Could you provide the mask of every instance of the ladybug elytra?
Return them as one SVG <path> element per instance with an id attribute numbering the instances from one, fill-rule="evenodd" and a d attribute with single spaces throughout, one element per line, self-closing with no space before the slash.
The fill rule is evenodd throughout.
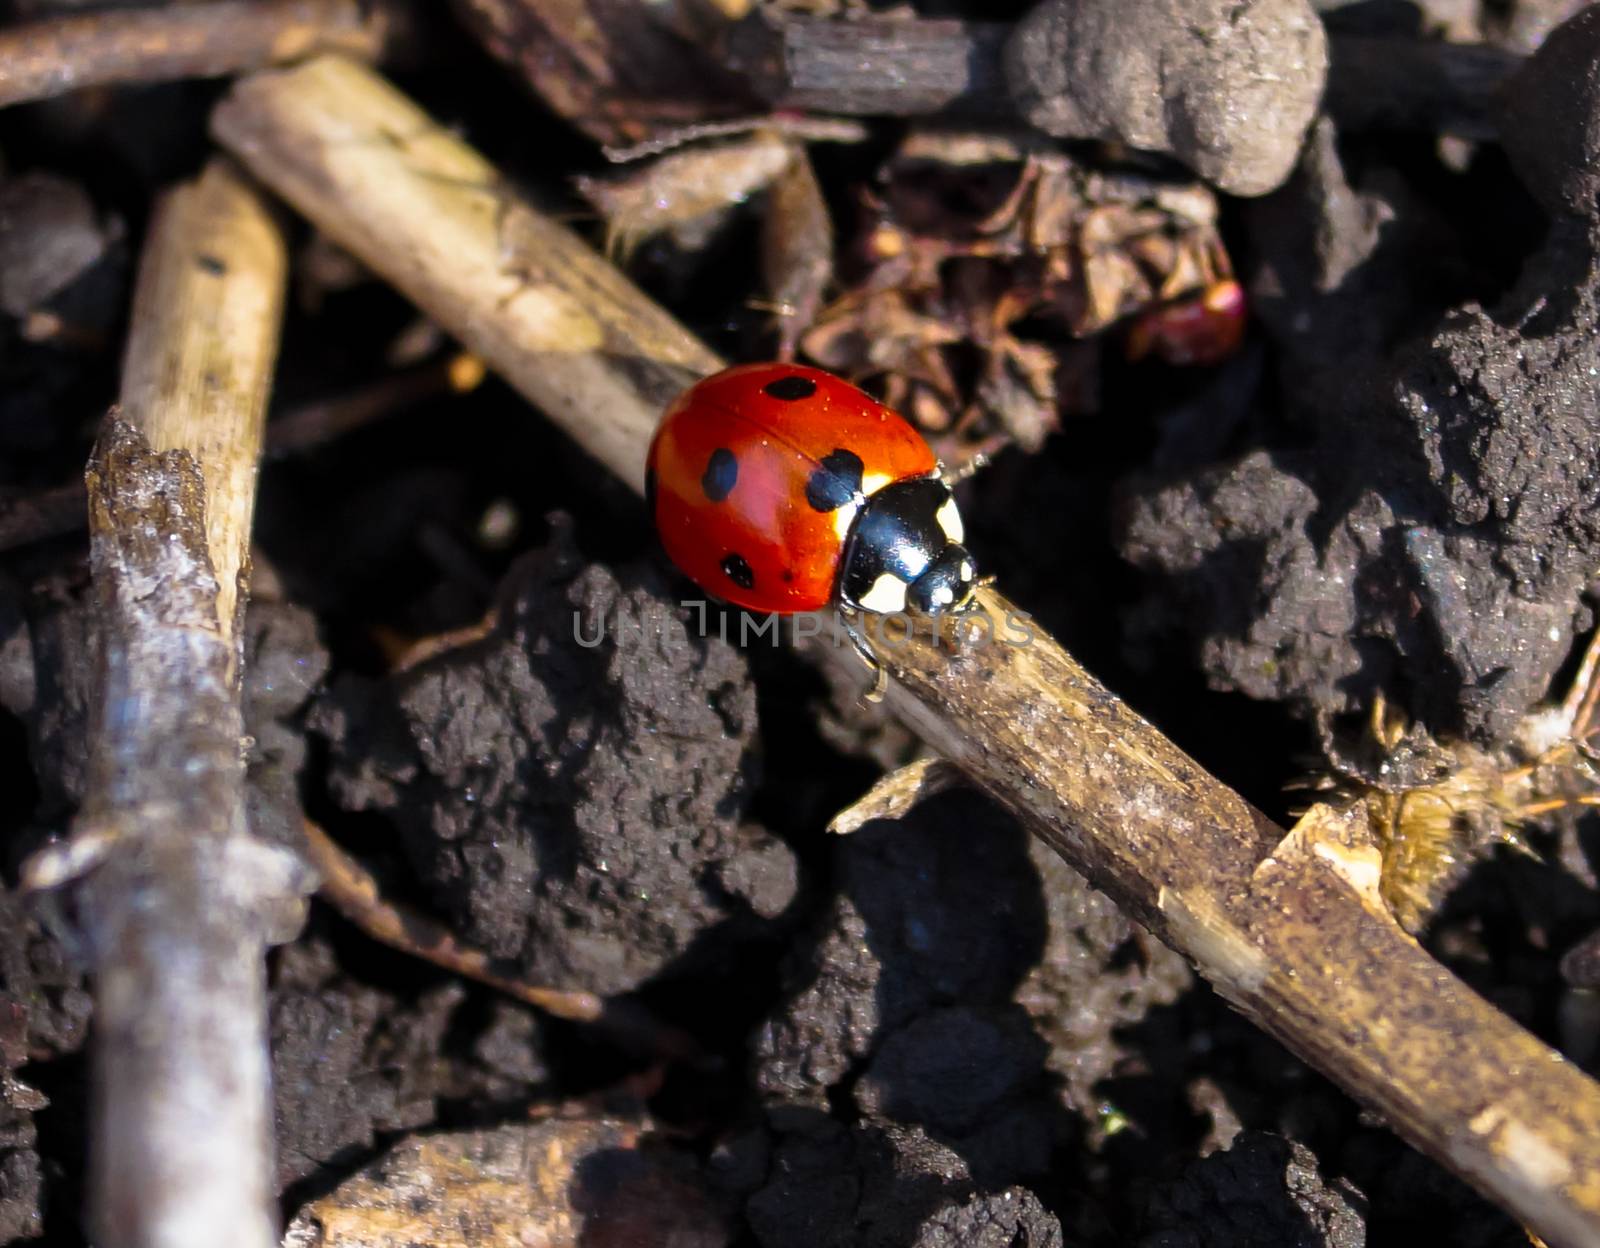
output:
<path id="1" fill-rule="evenodd" d="M 858 612 L 934 617 L 956 615 L 970 608 L 977 579 L 976 563 L 965 547 L 961 516 L 947 478 L 927 442 L 904 418 L 854 386 L 821 370 L 790 363 L 735 366 L 699 382 L 669 406 L 650 446 L 646 476 L 649 507 L 668 556 L 700 587 L 737 607 L 783 615 L 816 611 L 834 604 Z"/>
<path id="2" fill-rule="evenodd" d="M 1173 366 L 1213 366 L 1237 352 L 1246 333 L 1247 309 L 1243 288 L 1232 277 L 1213 282 L 1197 294 L 1144 312 L 1131 326 L 1127 340 L 1127 357 L 1136 361 L 1152 353 Z"/>

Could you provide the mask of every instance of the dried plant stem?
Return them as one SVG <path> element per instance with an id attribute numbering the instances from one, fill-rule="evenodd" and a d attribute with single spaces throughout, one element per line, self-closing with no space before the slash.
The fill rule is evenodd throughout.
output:
<path id="1" fill-rule="evenodd" d="M 944 113 L 1019 124 L 1001 64 L 1003 49 L 1013 27 L 1000 23 L 879 16 L 844 23 L 824 17 L 793 17 L 770 22 L 750 22 L 734 30 L 726 52 L 731 65 L 744 71 L 754 92 L 776 110 L 817 110 L 833 114 L 915 116 Z M 1329 33 L 1330 67 L 1324 109 L 1342 132 L 1393 129 L 1494 139 L 1496 95 L 1525 57 L 1496 47 L 1398 35 L 1370 36 Z"/>
<path id="2" fill-rule="evenodd" d="M 241 593 L 267 389 L 276 349 L 286 271 L 283 239 L 260 198 L 220 161 L 160 203 L 141 264 L 120 409 L 108 417 L 87 472 L 99 663 L 86 797 L 70 842 L 30 862 L 25 879 L 36 888 L 73 883 L 95 983 L 95 1114 L 91 1146 L 95 1241 L 105 1248 L 188 1248 L 221 1243 L 262 1248 L 276 1243 L 264 974 L 264 948 L 299 927 L 305 881 L 295 857 L 253 839 L 246 822 L 239 680 Z"/>
<path id="3" fill-rule="evenodd" d="M 953 654 L 921 637 L 879 647 L 892 676 L 888 706 L 1129 912 L 1189 958 L 1229 1000 L 1359 1099 L 1384 1113 L 1408 1140 L 1482 1188 L 1539 1233 L 1562 1245 L 1600 1244 L 1600 1087 L 1453 978 L 1395 925 L 1377 893 L 1379 855 L 1361 819 L 1320 808 L 1286 833 L 1209 775 L 1099 683 L 1000 596 L 986 592 L 980 602 L 992 642 L 967 642 Z M 269 185 L 413 299 L 631 485 L 641 486 L 646 445 L 663 402 L 685 378 L 717 367 L 719 361 L 573 235 L 497 189 L 493 169 L 367 69 L 326 58 L 289 71 L 264 73 L 239 83 L 214 116 L 214 131 Z M 512 271 L 501 247 L 509 226 L 538 241 Z M 828 661 L 857 665 L 849 651 L 821 648 Z"/>
<path id="4" fill-rule="evenodd" d="M 348 393 L 310 402 L 286 411 L 266 425 L 264 459 L 271 461 L 300 454 L 436 397 L 469 392 L 482 382 L 483 366 L 466 352 L 456 352 L 447 358 L 391 374 Z M 80 532 L 86 524 L 86 494 L 83 482 L 78 480 L 41 491 L 0 500 L 0 552 Z"/>
<path id="5" fill-rule="evenodd" d="M 654 1055 L 698 1060 L 704 1055 L 688 1034 L 660 1022 L 640 1007 L 624 1001 L 599 997 L 590 992 L 542 987 L 498 970 L 486 954 L 461 944 L 444 924 L 384 898 L 374 876 L 341 849 L 322 828 L 308 819 L 302 822 L 310 859 L 321 878 L 317 895 L 374 939 L 558 1017 L 596 1025 L 630 1046 Z"/>
<path id="6" fill-rule="evenodd" d="M 373 938 L 460 975 L 480 982 L 556 1016 L 589 1023 L 600 1018 L 605 1003 L 592 993 L 543 988 L 497 973 L 485 953 L 462 946 L 444 925 L 383 898 L 375 878 L 345 852 L 317 824 L 304 819 L 303 828 L 312 861 L 321 877 L 320 896 Z"/>
<path id="7" fill-rule="evenodd" d="M 0 106 L 48 98 L 89 87 L 149 83 L 192 77 L 215 77 L 296 59 L 321 51 L 338 51 L 357 56 L 376 56 L 382 48 L 388 22 L 383 8 L 367 8 L 357 0 L 224 0 L 204 5 L 182 4 L 78 14 L 27 21 L 0 32 Z"/>
<path id="8" fill-rule="evenodd" d="M 872 821 L 902 818 L 920 803 L 937 794 L 967 783 L 966 775 L 940 756 L 926 756 L 881 777 L 867 793 L 833 817 L 827 831 L 840 835 L 853 834 Z"/>
<path id="9" fill-rule="evenodd" d="M 244 603 L 238 589 L 247 554 L 266 409 L 280 333 L 286 274 L 284 244 L 277 226 L 255 194 L 226 163 L 215 162 L 194 187 L 180 190 L 167 201 L 148 241 L 139 276 L 123 368 L 120 397 L 121 417 L 142 434 L 154 453 L 184 452 L 203 472 L 205 545 L 217 586 L 216 612 L 226 643 L 236 644 Z"/>
<path id="10" fill-rule="evenodd" d="M 569 230 L 522 204 L 489 163 L 369 70 L 338 57 L 310 61 L 295 77 L 256 75 L 223 101 L 212 119 L 215 133 L 265 182 L 424 310 L 566 429 L 583 429 L 577 440 L 637 491 L 644 487 L 644 449 L 660 409 L 686 385 L 720 365 L 715 355 L 639 292 L 617 269 Z"/>

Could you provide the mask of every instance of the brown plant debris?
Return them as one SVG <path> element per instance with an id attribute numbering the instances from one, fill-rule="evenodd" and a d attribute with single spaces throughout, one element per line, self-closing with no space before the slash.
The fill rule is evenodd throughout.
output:
<path id="1" fill-rule="evenodd" d="M 289 62 L 323 51 L 374 58 L 382 52 L 393 26 L 393 4 L 340 0 L 224 0 L 202 5 L 175 3 L 135 9 L 63 15 L 14 25 L 0 33 L 0 107 L 98 86 L 149 83 L 189 77 L 218 77 L 261 66 Z"/>
<path id="2" fill-rule="evenodd" d="M 1330 737 L 1323 742 L 1332 769 L 1301 786 L 1328 793 L 1330 802 L 1363 808 L 1383 861 L 1380 890 L 1384 902 L 1407 932 L 1420 933 L 1464 874 L 1497 844 L 1529 852 L 1521 834 L 1526 823 L 1565 809 L 1600 805 L 1600 772 L 1596 771 L 1592 737 L 1599 728 L 1594 715 L 1600 695 L 1600 632 L 1591 641 L 1569 694 L 1559 703 L 1539 708 L 1526 716 L 1510 742 L 1490 750 L 1459 739 L 1437 739 L 1378 695 L 1371 704 L 1361 757 L 1348 759 Z"/>
<path id="3" fill-rule="evenodd" d="M 1097 349 L 1078 344 L 1129 317 L 1200 294 L 1232 273 L 1218 234 L 1216 198 L 1203 186 L 1089 171 L 1061 153 L 968 134 L 914 133 L 880 174 L 878 187 L 861 195 L 862 220 L 850 246 L 855 275 L 799 339 L 808 357 L 856 381 L 881 384 L 887 401 L 927 431 L 948 464 L 1011 441 L 1035 452 L 1064 419 L 1094 411 Z"/>

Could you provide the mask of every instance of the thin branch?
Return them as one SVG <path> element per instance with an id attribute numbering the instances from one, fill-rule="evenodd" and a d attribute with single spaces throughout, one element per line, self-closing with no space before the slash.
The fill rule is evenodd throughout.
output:
<path id="1" fill-rule="evenodd" d="M 597 1025 L 636 1049 L 655 1055 L 697 1060 L 704 1056 L 692 1038 L 626 1001 L 602 998 L 590 992 L 543 987 L 498 970 L 487 954 L 461 944 L 443 923 L 384 898 L 376 879 L 311 820 L 302 820 L 310 860 L 320 876 L 318 895 L 363 932 L 386 945 L 477 982 L 556 1017 Z"/>
<path id="2" fill-rule="evenodd" d="M 985 591 L 980 606 L 992 640 L 969 640 L 954 654 L 920 636 L 880 650 L 891 674 L 888 706 L 1131 914 L 1188 957 L 1230 1001 L 1360 1100 L 1382 1112 L 1410 1142 L 1473 1182 L 1545 1237 L 1563 1244 L 1600 1243 L 1600 1087 L 1450 975 L 1396 925 L 1378 895 L 1379 853 L 1360 817 L 1319 808 L 1286 833 L 1211 776 L 1107 690 L 1009 602 Z M 721 363 L 578 238 L 499 188 L 492 168 L 372 72 L 331 57 L 289 71 L 263 73 L 238 84 L 214 116 L 214 131 L 274 190 L 404 292 L 633 487 L 641 487 L 646 446 L 661 408 L 682 382 Z M 536 241 L 509 269 L 503 244 L 509 231 Z M 818 647 L 828 661 L 860 667 L 848 650 Z"/>
<path id="3" fill-rule="evenodd" d="M 97 1243 L 107 1248 L 186 1248 L 221 1243 L 263 1248 L 276 1243 L 264 973 L 264 948 L 298 929 L 306 881 L 296 858 L 252 838 L 246 820 L 239 679 L 244 575 L 267 388 L 275 356 L 286 273 L 284 241 L 265 207 L 238 175 L 220 162 L 160 203 L 141 266 L 119 412 L 108 417 L 87 472 L 99 663 L 86 796 L 70 841 L 30 862 L 24 877 L 33 888 L 72 884 L 95 979 L 95 1104 L 91 1183 Z"/>
<path id="4" fill-rule="evenodd" d="M 350 0 L 225 0 L 202 5 L 178 4 L 46 18 L 20 23 L 0 32 L 0 107 L 49 98 L 84 88 L 215 77 L 294 60 L 322 51 L 376 58 L 385 43 L 389 24 L 387 9 Z"/>
<path id="5" fill-rule="evenodd" d="M 917 760 L 881 777 L 867 793 L 832 818 L 827 831 L 840 835 L 852 834 L 873 821 L 901 818 L 930 797 L 966 783 L 966 775 L 941 757 L 929 756 Z"/>
<path id="6" fill-rule="evenodd" d="M 265 428 L 265 460 L 274 461 L 307 452 L 380 420 L 395 416 L 434 398 L 470 392 L 480 384 L 484 370 L 479 360 L 458 351 L 445 358 L 384 376 L 349 392 L 305 403 L 271 419 Z M 72 481 L 62 485 L 0 499 L 0 552 L 80 532 L 86 524 L 86 493 L 83 481 Z"/>
<path id="7" fill-rule="evenodd" d="M 265 442 L 266 458 L 276 460 L 303 453 L 379 420 L 407 411 L 425 402 L 445 396 L 469 393 L 479 385 L 484 373 L 481 363 L 467 353 L 454 352 L 441 359 L 383 376 L 348 393 L 321 400 L 313 400 L 272 419 L 267 426 Z"/>
<path id="8" fill-rule="evenodd" d="M 411 298 L 564 428 L 584 428 L 584 447 L 637 491 L 644 489 L 643 449 L 661 408 L 692 381 L 720 366 L 717 357 L 569 230 L 517 201 L 491 165 L 377 76 L 342 58 L 312 61 L 300 78 L 256 77 L 220 105 L 212 123 L 217 135 L 277 192 L 314 220 L 330 219 L 329 235 Z"/>
<path id="9" fill-rule="evenodd" d="M 811 109 L 833 114 L 911 116 L 945 114 L 1018 124 L 1017 110 L 1000 64 L 1012 26 L 998 23 L 871 17 L 845 23 L 823 18 L 748 21 L 732 30 L 725 53 L 731 66 L 745 73 L 755 93 L 773 109 Z M 1364 36 L 1334 33 L 1328 39 L 1330 62 L 1324 108 L 1342 132 L 1393 129 L 1493 139 L 1497 92 L 1526 58 L 1496 47 L 1406 36 Z"/>
<path id="10" fill-rule="evenodd" d="M 1006 84 L 1001 55 L 1013 28 L 1010 24 L 949 19 L 866 16 L 845 23 L 827 18 L 751 19 L 733 28 L 726 37 L 725 58 L 731 67 L 744 72 L 757 96 L 778 108 L 853 115 L 919 116 L 939 113 L 1016 120 L 1016 110 Z"/>

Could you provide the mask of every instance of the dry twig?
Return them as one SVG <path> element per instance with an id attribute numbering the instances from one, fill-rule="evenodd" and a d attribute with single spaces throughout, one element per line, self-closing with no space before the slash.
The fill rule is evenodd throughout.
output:
<path id="1" fill-rule="evenodd" d="M 623 1041 L 651 1054 L 699 1060 L 704 1056 L 688 1034 L 664 1024 L 639 1007 L 622 1000 L 602 998 L 590 992 L 543 987 L 499 970 L 485 953 L 461 944 L 443 923 L 383 898 L 376 879 L 332 840 L 323 829 L 308 819 L 302 821 L 310 860 L 320 876 L 318 895 L 363 931 L 387 945 L 489 987 L 557 1017 L 595 1025 Z"/>
<path id="2" fill-rule="evenodd" d="M 1013 28 L 1008 24 L 941 19 L 905 20 L 898 16 L 872 17 L 843 22 L 822 18 L 794 18 L 774 23 L 761 18 L 747 20 L 727 33 L 725 55 L 730 65 L 746 74 L 757 96 L 782 108 L 865 115 L 920 116 L 943 112 L 1014 119 L 1015 115 L 1001 65 L 1002 49 Z"/>
<path id="3" fill-rule="evenodd" d="M 54 97 L 83 88 L 214 77 L 293 60 L 324 50 L 375 58 L 385 42 L 388 21 L 385 9 L 355 0 L 225 0 L 204 5 L 170 4 L 159 7 L 76 14 L 25 22 L 0 32 L 0 106 Z"/>
<path id="4" fill-rule="evenodd" d="M 964 774 L 943 759 L 935 756 L 925 756 L 881 777 L 867 793 L 833 817 L 827 831 L 841 835 L 853 834 L 872 821 L 904 817 L 921 802 L 937 794 L 959 786 L 965 782 Z"/>
<path id="5" fill-rule="evenodd" d="M 276 1243 L 264 978 L 264 948 L 298 930 L 306 874 L 293 855 L 252 838 L 246 820 L 239 679 L 246 562 L 263 416 L 279 330 L 287 262 L 280 232 L 259 197 L 221 162 L 160 204 L 141 266 L 119 410 L 108 417 L 87 472 L 99 659 L 87 793 L 70 841 L 33 859 L 24 877 L 35 888 L 71 884 L 95 981 L 95 1106 L 91 1177 L 97 1244 L 159 1248 L 221 1243 L 263 1248 Z"/>
<path id="6" fill-rule="evenodd" d="M 482 382 L 483 365 L 467 353 L 455 352 L 449 357 L 384 376 L 358 389 L 288 410 L 267 425 L 263 452 L 269 461 L 307 452 L 372 423 L 437 397 L 469 392 Z M 73 481 L 41 491 L 0 499 L 0 552 L 80 532 L 86 523 L 86 493 L 82 481 Z"/>
<path id="7" fill-rule="evenodd" d="M 1203 770 L 1093 678 L 996 593 L 983 593 L 979 618 L 994 640 L 948 653 L 921 637 L 881 648 L 891 676 L 889 707 L 1135 917 L 1190 958 L 1232 1003 L 1361 1100 L 1380 1111 L 1415 1145 L 1468 1179 L 1555 1243 L 1600 1244 L 1600 1087 L 1451 976 L 1398 927 L 1378 896 L 1379 855 L 1360 815 L 1318 808 L 1286 833 Z M 683 382 L 721 363 L 575 236 L 497 189 L 493 169 L 368 70 L 330 57 L 290 71 L 262 73 L 237 85 L 214 117 L 214 131 L 271 187 L 417 302 L 635 489 L 642 485 L 645 448 L 661 406 Z M 509 230 L 538 241 L 510 268 L 501 248 Z M 848 651 L 824 648 L 829 661 L 855 664 Z"/>
<path id="8" fill-rule="evenodd" d="M 603 145 L 626 146 L 653 139 L 659 131 L 750 113 L 755 101 L 744 95 L 739 82 L 706 53 L 709 34 L 733 17 L 743 16 L 751 0 L 673 0 L 641 6 L 633 0 L 457 0 L 455 13 L 493 55 L 512 66 L 553 111 Z"/>
<path id="9" fill-rule="evenodd" d="M 351 62 L 329 57 L 310 62 L 302 76 L 255 76 L 222 103 L 212 122 L 217 135 L 270 185 L 370 268 L 400 289 L 564 428 L 586 430 L 579 439 L 595 457 L 639 492 L 644 488 L 644 451 L 659 411 L 688 384 L 721 365 L 717 357 L 569 230 L 516 201 L 491 165 L 374 75 Z"/>
<path id="10" fill-rule="evenodd" d="M 771 107 L 847 114 L 913 116 L 941 113 L 1016 122 L 1017 110 L 1001 69 L 1002 51 L 1013 27 L 1005 24 L 934 19 L 871 18 L 845 23 L 824 19 L 791 19 L 775 23 L 753 20 L 733 29 L 725 52 L 732 66 L 745 72 L 754 91 Z M 1324 108 L 1341 130 L 1401 129 L 1493 139 L 1496 93 L 1525 58 L 1496 47 L 1399 36 L 1329 35 L 1330 66 Z"/>

